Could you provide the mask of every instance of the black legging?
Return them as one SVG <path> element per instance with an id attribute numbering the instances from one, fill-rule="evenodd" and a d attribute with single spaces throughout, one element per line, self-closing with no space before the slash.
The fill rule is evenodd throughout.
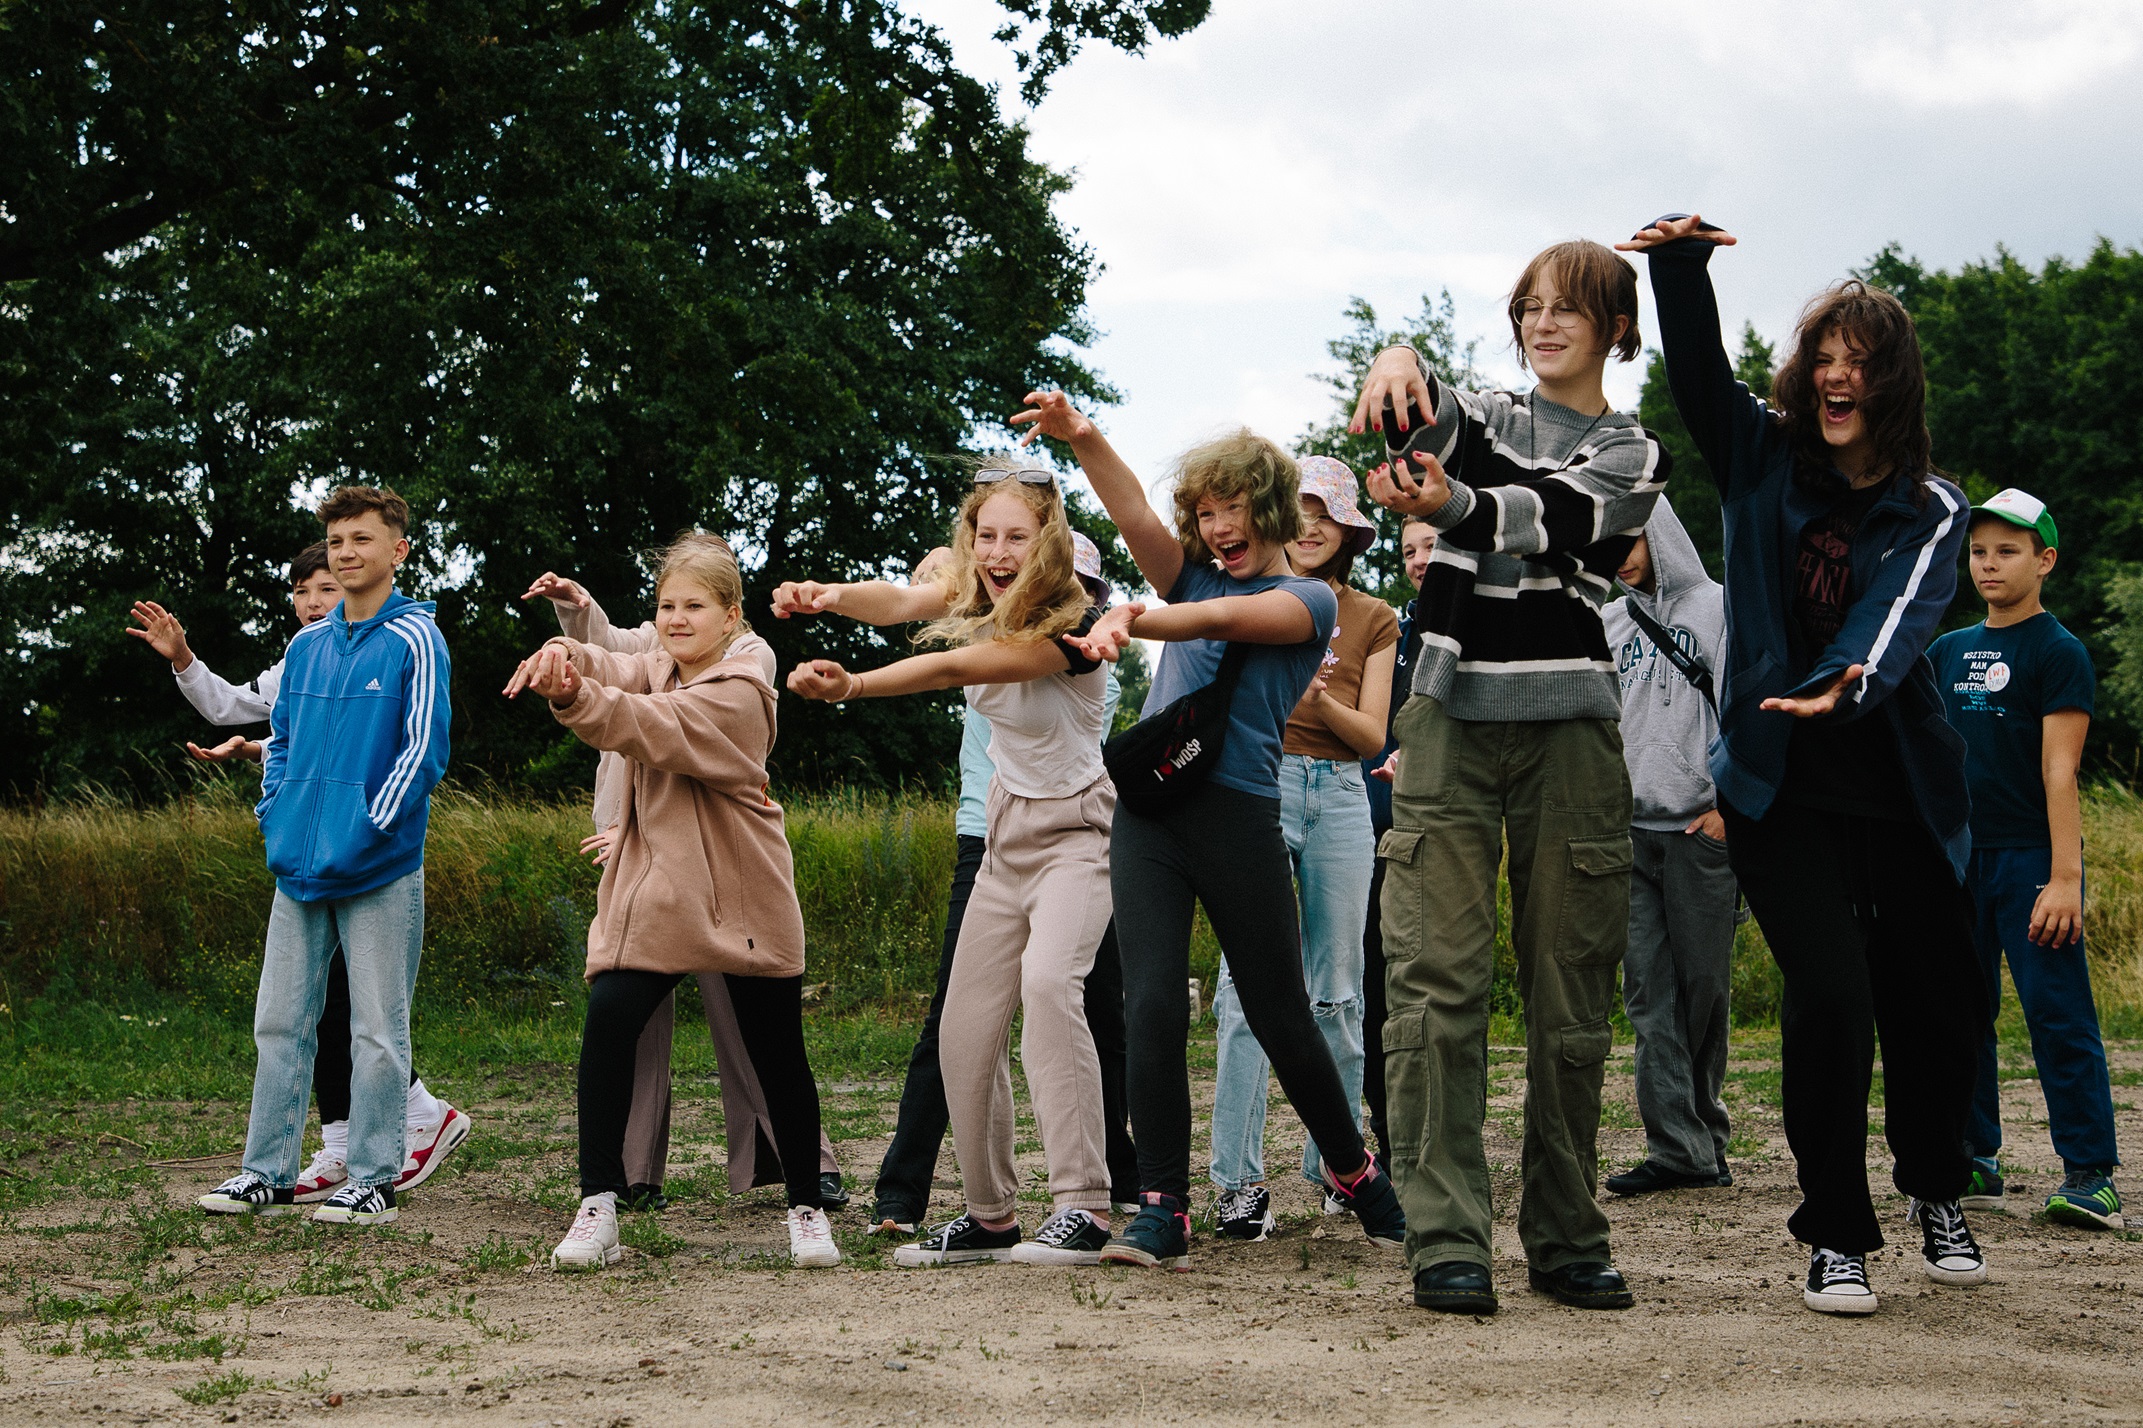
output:
<path id="1" fill-rule="evenodd" d="M 1383 1032 L 1388 1012 L 1385 963 L 1381 923 L 1381 905 L 1386 863 L 1380 857 L 1375 863 L 1369 895 L 1364 935 L 1364 1092 L 1368 1107 L 1368 1125 L 1388 1166 L 1390 1147 L 1384 1067 Z"/>
<path id="2" fill-rule="evenodd" d="M 1191 1113 L 1186 1057 L 1189 953 L 1194 901 L 1203 906 L 1221 947 L 1248 1024 L 1326 1164 L 1338 1175 L 1352 1175 L 1365 1163 L 1363 1143 L 1328 1046 L 1312 1015 L 1304 980 L 1292 865 L 1281 833 L 1279 800 L 1205 783 L 1160 819 L 1117 808 L 1110 849 L 1113 895 L 1123 963 L 1127 1033 L 1127 1090 L 1144 1191 L 1189 1198 Z"/>
<path id="3" fill-rule="evenodd" d="M 591 984 L 578 1075 L 581 1195 L 629 1191 L 621 1152 L 632 1099 L 637 1042 L 655 1010 L 683 978 L 680 974 L 615 969 L 597 975 Z M 760 1082 L 786 1181 L 788 1204 L 821 1207 L 819 1164 L 820 1102 L 802 1035 L 801 977 L 752 977 L 724 975 L 740 1031 Z"/>
<path id="4" fill-rule="evenodd" d="M 351 1010 L 347 965 L 339 945 L 330 960 L 322 1015 L 317 1026 L 313 1086 L 322 1126 L 349 1119 L 352 1069 L 350 1020 Z M 410 1085 L 418 1080 L 412 1054 Z"/>

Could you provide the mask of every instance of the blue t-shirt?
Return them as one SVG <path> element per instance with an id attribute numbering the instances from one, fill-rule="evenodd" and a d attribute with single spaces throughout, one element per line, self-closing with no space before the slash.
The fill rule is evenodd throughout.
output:
<path id="1" fill-rule="evenodd" d="M 1227 738 L 1219 762 L 1209 775 L 1211 781 L 1249 793 L 1277 799 L 1283 735 L 1288 718 L 1308 687 L 1330 643 L 1337 620 L 1337 597 L 1325 581 L 1288 574 L 1236 580 L 1208 563 L 1187 561 L 1176 585 L 1165 597 L 1169 605 L 1283 589 L 1301 599 L 1313 618 L 1314 632 L 1310 639 L 1294 645 L 1251 645 L 1231 704 Z M 1173 701 L 1211 683 L 1218 672 L 1227 642 L 1197 640 L 1169 643 L 1162 653 L 1141 717 L 1151 717 Z"/>
<path id="2" fill-rule="evenodd" d="M 1943 635 L 1928 650 L 1951 724 L 1967 744 L 1966 770 L 1971 800 L 1971 831 L 1974 847 L 2048 847 L 2050 837 L 2041 764 L 2043 716 L 2065 710 L 2094 711 L 2095 675 L 2085 646 L 2048 612 L 2016 624 L 1992 629 L 1984 624 Z"/>

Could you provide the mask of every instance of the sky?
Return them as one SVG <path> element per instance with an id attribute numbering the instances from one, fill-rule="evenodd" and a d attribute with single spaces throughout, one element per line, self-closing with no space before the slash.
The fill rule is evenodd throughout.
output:
<path id="1" fill-rule="evenodd" d="M 911 12 L 943 28 L 968 72 L 1000 82 L 1007 108 L 1027 118 L 1035 157 L 1077 178 L 1057 210 L 1104 264 L 1088 306 L 1101 337 L 1084 355 L 1126 398 L 1100 418 L 1120 451 L 1150 484 L 1174 454 L 1217 429 L 1245 423 L 1285 443 L 1331 411 L 1331 394 L 1316 382 L 1350 296 L 1369 298 L 1388 327 L 1448 287 L 1462 336 L 1481 336 L 1484 367 L 1499 384 L 1521 383 L 1502 313 L 1508 285 L 1534 250 L 1570 236 L 1616 241 L 1659 212 L 1697 210 L 1742 238 L 1712 264 L 1730 339 L 1745 319 L 1774 341 L 1788 334 L 1801 302 L 1890 243 L 1938 268 L 1994 257 L 1999 244 L 2033 267 L 2056 255 L 2082 259 L 2102 235 L 2125 249 L 2143 241 L 2143 0 L 1819 6 L 1716 0 L 1530 0 L 1524 7 L 1395 0 L 1217 0 L 1204 26 L 1137 57 L 1089 47 L 1031 113 L 1020 106 L 1009 51 L 988 37 L 1003 13 L 992 0 L 909 0 Z M 1634 408 L 1642 362 L 1609 368 L 1609 398 Z"/>

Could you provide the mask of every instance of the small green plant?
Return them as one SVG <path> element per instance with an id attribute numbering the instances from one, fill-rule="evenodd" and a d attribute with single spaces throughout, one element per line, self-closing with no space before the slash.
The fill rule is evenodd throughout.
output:
<path id="1" fill-rule="evenodd" d="M 533 1255 L 528 1245 L 511 1241 L 501 1234 L 494 1231 L 487 1239 L 464 1256 L 463 1262 L 468 1268 L 483 1272 L 502 1272 L 518 1270 L 532 1261 Z"/>
<path id="2" fill-rule="evenodd" d="M 1068 1275 L 1072 1297 L 1075 1303 L 1084 1307 L 1098 1310 L 1106 1308 L 1113 1298 L 1113 1292 L 1082 1283 L 1077 1277 Z"/>
<path id="3" fill-rule="evenodd" d="M 1358 1275 L 1350 1270 L 1339 1278 L 1339 1285 L 1342 1289 L 1352 1291 L 1358 1287 Z"/>
<path id="4" fill-rule="evenodd" d="M 619 1236 L 620 1242 L 653 1259 L 667 1258 L 686 1247 L 686 1242 L 681 1238 L 666 1231 L 653 1214 L 633 1214 L 621 1218 Z"/>
<path id="5" fill-rule="evenodd" d="M 1311 1249 L 1309 1239 L 1305 1237 L 1297 1242 L 1297 1251 L 1298 1267 L 1306 1272 L 1311 1266 Z"/>
<path id="6" fill-rule="evenodd" d="M 173 1390 L 184 1401 L 200 1407 L 232 1401 L 259 1386 L 255 1379 L 241 1371 L 233 1370 L 221 1375 L 205 1378 L 192 1385 Z"/>

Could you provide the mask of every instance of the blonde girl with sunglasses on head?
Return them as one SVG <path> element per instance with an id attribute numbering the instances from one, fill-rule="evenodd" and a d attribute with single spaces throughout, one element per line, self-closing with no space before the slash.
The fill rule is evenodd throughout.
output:
<path id="1" fill-rule="evenodd" d="M 1092 1265 L 1109 1239 L 1110 1181 L 1106 1161 L 1100 1064 L 1084 1011 L 1084 984 L 1111 916 L 1109 842 L 1116 795 L 1101 759 L 1107 675 L 1101 663 L 1074 647 L 1098 615 L 1074 567 L 1071 531 L 1052 472 L 1001 461 L 981 466 L 955 521 L 950 559 L 918 583 L 783 583 L 773 594 L 777 619 L 831 611 L 878 626 L 929 620 L 923 639 L 949 647 L 858 673 L 829 660 L 810 660 L 793 670 L 787 686 L 801 696 L 833 702 L 963 687 L 969 706 L 989 720 L 994 769 L 987 806 L 986 851 L 961 925 L 942 1017 L 938 1055 L 968 1210 L 893 1255 L 901 1267 L 998 1261 Z M 1013 1014 L 1025 1007 L 1021 1053 L 1047 1162 L 1053 1212 L 1028 1242 L 1018 1226 L 1009 1040 Z"/>

